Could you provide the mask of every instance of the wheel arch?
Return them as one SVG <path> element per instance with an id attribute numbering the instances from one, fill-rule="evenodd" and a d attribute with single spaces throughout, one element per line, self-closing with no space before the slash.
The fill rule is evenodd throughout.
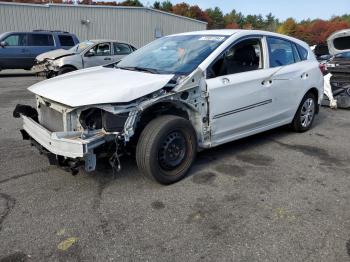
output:
<path id="1" fill-rule="evenodd" d="M 195 131 L 196 131 L 197 137 L 201 134 L 200 129 L 201 127 L 198 126 L 198 122 L 200 118 L 200 113 L 190 106 L 190 105 L 178 100 L 163 100 L 155 103 L 145 108 L 140 112 L 136 122 L 135 128 L 135 132 L 132 138 L 133 141 L 137 142 L 142 131 L 146 126 L 149 122 L 158 117 L 164 115 L 173 115 L 181 117 L 189 121 L 192 125 Z"/>
<path id="2" fill-rule="evenodd" d="M 316 113 L 320 112 L 319 111 L 319 106 L 320 108 L 319 101 L 319 96 L 320 98 L 319 90 L 315 87 L 310 88 L 305 94 L 304 93 L 303 99 L 305 95 L 309 93 L 311 93 L 315 95 L 317 104 L 316 105 Z"/>
<path id="3" fill-rule="evenodd" d="M 60 69 L 65 68 L 74 68 L 72 69 L 77 70 L 79 69 L 75 66 L 71 64 L 64 64 L 64 65 L 60 67 Z"/>

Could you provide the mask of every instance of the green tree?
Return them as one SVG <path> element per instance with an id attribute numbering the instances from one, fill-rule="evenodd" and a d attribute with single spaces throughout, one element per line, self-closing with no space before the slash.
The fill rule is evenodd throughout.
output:
<path id="1" fill-rule="evenodd" d="M 235 25 L 235 24 L 239 26 L 239 28 L 242 28 L 244 24 L 245 17 L 244 16 L 241 12 L 237 12 L 234 8 L 230 13 L 227 13 L 224 17 L 225 26 L 228 28 L 232 28 L 231 27 L 231 25 Z M 229 24 L 230 26 L 228 26 Z"/>
<path id="2" fill-rule="evenodd" d="M 160 9 L 167 12 L 172 12 L 173 4 L 169 1 L 163 1 L 160 6 Z"/>
<path id="3" fill-rule="evenodd" d="M 277 32 L 283 34 L 294 36 L 297 30 L 297 25 L 296 21 L 292 18 L 289 18 L 278 27 Z"/>
<path id="4" fill-rule="evenodd" d="M 278 27 L 279 21 L 276 17 L 271 14 L 273 13 L 269 13 L 267 16 L 266 14 L 265 23 L 264 29 L 268 31 L 275 32 L 276 32 Z"/>
<path id="5" fill-rule="evenodd" d="M 208 15 L 210 19 L 210 21 L 208 24 L 208 28 L 211 29 L 218 29 L 223 28 L 225 27 L 225 23 L 221 9 L 218 7 L 213 8 L 215 9 L 210 8 L 206 10 L 206 12 Z"/>
<path id="6" fill-rule="evenodd" d="M 161 9 L 161 3 L 159 1 L 155 1 L 152 8 L 157 9 Z"/>
<path id="7" fill-rule="evenodd" d="M 119 6 L 138 6 L 142 7 L 144 5 L 138 0 L 126 0 L 117 4 Z"/>

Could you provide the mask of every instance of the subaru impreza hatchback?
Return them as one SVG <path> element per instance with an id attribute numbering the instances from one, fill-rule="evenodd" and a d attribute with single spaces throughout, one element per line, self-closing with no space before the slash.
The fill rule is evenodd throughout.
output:
<path id="1" fill-rule="evenodd" d="M 67 167 L 75 174 L 80 165 L 84 165 L 86 171 L 94 171 L 98 157 L 108 157 L 114 170 L 120 170 L 120 156 L 127 153 L 134 154 L 139 168 L 142 173 L 162 184 L 170 184 L 183 179 L 193 163 L 198 150 L 209 148 L 284 125 L 290 124 L 295 131 L 302 132 L 309 129 L 319 108 L 323 93 L 323 78 L 317 61 L 306 43 L 293 38 L 269 32 L 248 30 L 212 30 L 172 35 L 156 40 L 126 57 L 119 63 L 86 69 L 64 75 L 35 84 L 28 89 L 36 95 L 36 108 L 19 104 L 14 111 L 14 116 L 23 118 L 23 139 L 29 139 L 43 152 L 47 154 L 51 163 Z"/>

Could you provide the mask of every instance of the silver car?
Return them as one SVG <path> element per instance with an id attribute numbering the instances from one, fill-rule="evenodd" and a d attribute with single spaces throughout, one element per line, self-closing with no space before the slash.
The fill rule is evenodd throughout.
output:
<path id="1" fill-rule="evenodd" d="M 63 74 L 80 69 L 103 65 L 104 65 L 119 61 L 120 59 L 136 50 L 136 48 L 129 44 L 123 43 L 113 40 L 89 40 L 80 43 L 73 47 L 67 50 L 61 49 L 44 53 L 36 57 L 36 62 L 33 69 L 44 74 L 48 78 Z"/>

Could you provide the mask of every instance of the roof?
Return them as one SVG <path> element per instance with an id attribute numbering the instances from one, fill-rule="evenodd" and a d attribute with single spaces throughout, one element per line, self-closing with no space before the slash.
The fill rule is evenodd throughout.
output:
<path id="1" fill-rule="evenodd" d="M 231 36 L 238 33 L 242 36 L 251 35 L 257 35 L 270 36 L 282 38 L 290 40 L 298 43 L 305 46 L 305 48 L 309 46 L 303 41 L 299 39 L 290 36 L 284 35 L 281 34 L 268 31 L 258 30 L 237 29 L 217 29 L 215 30 L 203 30 L 201 31 L 187 32 L 173 35 L 204 35 Z"/>
<path id="2" fill-rule="evenodd" d="M 0 5 L 9 5 L 26 6 L 46 8 L 48 8 L 52 6 L 77 8 L 98 8 L 119 9 L 126 9 L 135 10 L 139 9 L 143 10 L 148 11 L 165 14 L 166 15 L 173 16 L 184 19 L 199 23 L 205 24 L 209 24 L 206 22 L 187 17 L 178 15 L 160 10 L 147 7 L 124 6 L 112 6 L 92 5 L 84 5 L 78 4 L 80 5 L 70 4 L 32 4 L 24 3 L 4 2 L 0 2 Z"/>
<path id="3" fill-rule="evenodd" d="M 232 29 L 219 29 L 215 30 L 206 30 L 198 31 L 188 32 L 177 34 L 175 35 L 215 35 L 230 36 L 238 32 L 242 31 L 246 31 L 247 30 L 243 30 L 237 29 L 238 30 Z"/>

